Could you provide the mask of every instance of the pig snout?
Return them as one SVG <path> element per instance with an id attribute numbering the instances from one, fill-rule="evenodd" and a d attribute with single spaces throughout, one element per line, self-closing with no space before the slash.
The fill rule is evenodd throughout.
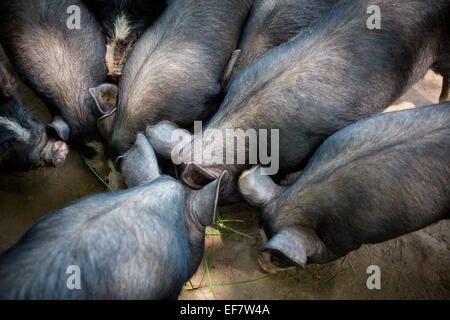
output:
<path id="1" fill-rule="evenodd" d="M 69 151 L 68 147 L 66 143 L 62 141 L 56 141 L 53 145 L 52 152 L 53 150 L 52 164 L 56 167 L 61 166 L 65 161 L 67 157 Z"/>
<path id="2" fill-rule="evenodd" d="M 47 164 L 52 165 L 56 167 L 61 166 L 65 161 L 68 155 L 69 149 L 66 143 L 60 140 L 49 139 L 46 144 L 42 151 L 42 158 Z"/>

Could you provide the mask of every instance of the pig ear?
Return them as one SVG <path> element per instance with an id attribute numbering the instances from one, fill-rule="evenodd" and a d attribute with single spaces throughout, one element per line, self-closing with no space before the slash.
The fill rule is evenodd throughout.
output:
<path id="1" fill-rule="evenodd" d="M 263 207 L 276 196 L 282 192 L 283 188 L 275 184 L 272 179 L 268 176 L 262 174 L 262 169 L 260 166 L 256 166 L 251 169 L 244 172 L 240 177 L 238 183 L 239 189 L 241 193 L 248 203 L 254 206 Z"/>
<path id="2" fill-rule="evenodd" d="M 163 121 L 153 126 L 148 126 L 146 130 L 146 135 L 149 141 L 153 147 L 156 153 L 167 159 L 171 159 L 172 155 L 172 151 L 179 146 L 187 145 L 191 141 L 192 137 L 190 133 L 186 130 L 178 128 L 178 125 L 173 122 L 169 121 Z"/>
<path id="3" fill-rule="evenodd" d="M 201 189 L 200 190 L 192 191 L 191 206 L 190 206 L 192 215 L 198 220 L 200 224 L 206 227 L 214 224 L 218 205 L 219 201 L 219 195 L 222 188 L 226 185 L 228 177 L 228 172 L 224 171 L 219 178 L 210 183 Z"/>
<path id="4" fill-rule="evenodd" d="M 101 136 L 105 138 L 106 139 L 108 138 L 114 122 L 115 118 L 115 109 L 111 114 L 102 116 L 103 117 L 98 118 L 97 123 L 97 129 Z"/>
<path id="5" fill-rule="evenodd" d="M 109 83 L 105 83 L 97 87 L 89 89 L 89 93 L 94 101 L 95 103 L 97 115 L 101 117 L 106 115 L 110 115 L 113 111 L 114 112 L 117 106 L 118 92 L 118 86 L 114 84 Z"/>
<path id="6" fill-rule="evenodd" d="M 305 268 L 309 257 L 312 258 L 316 262 L 326 261 L 326 248 L 324 244 L 314 231 L 302 229 L 287 228 L 289 229 L 284 229 L 277 233 L 265 244 L 259 249 L 260 251 L 281 254 L 296 265 Z"/>
<path id="7" fill-rule="evenodd" d="M 47 124 L 46 128 L 47 130 L 48 135 L 59 139 L 66 142 L 69 140 L 70 134 L 70 129 L 68 125 L 64 120 L 63 118 L 59 116 L 55 116 L 52 121 L 51 123 Z"/>
<path id="8" fill-rule="evenodd" d="M 100 133 L 104 138 L 108 137 L 112 127 L 114 120 L 117 106 L 118 92 L 118 86 L 114 84 L 106 83 L 97 87 L 89 89 L 89 92 L 95 103 L 96 108 L 96 112 L 99 117 L 97 121 L 97 128 Z"/>
<path id="9" fill-rule="evenodd" d="M 155 179 L 160 176 L 159 168 L 156 156 L 153 149 L 144 134 L 138 132 L 135 144 L 126 153 L 118 158 L 120 162 L 119 166 L 121 169 L 122 175 L 125 183 L 129 188 L 147 183 Z"/>
<path id="10" fill-rule="evenodd" d="M 224 75 L 222 81 L 222 86 L 223 88 L 227 87 L 229 79 L 233 70 L 234 66 L 235 65 L 238 58 L 240 56 L 241 50 L 237 49 L 239 50 L 235 50 L 232 54 L 228 64 L 225 70 Z"/>
<path id="11" fill-rule="evenodd" d="M 274 235 L 265 245 L 260 248 L 260 251 L 265 252 L 276 253 L 281 254 L 287 258 L 295 264 L 305 268 L 307 263 L 307 254 L 302 241 L 300 237 L 290 230 L 284 230 Z"/>

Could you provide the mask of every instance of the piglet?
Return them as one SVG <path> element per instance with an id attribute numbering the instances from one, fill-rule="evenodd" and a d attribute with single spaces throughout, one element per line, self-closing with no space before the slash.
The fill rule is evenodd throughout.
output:
<path id="1" fill-rule="evenodd" d="M 19 242 L 0 256 L 0 298 L 7 299 L 177 299 L 183 285 L 196 271 L 202 259 L 204 245 L 205 227 L 214 223 L 220 187 L 226 179 L 226 174 L 200 190 L 193 190 L 174 179 L 160 174 L 153 149 L 143 134 L 138 134 L 135 144 L 121 159 L 120 164 L 125 181 L 130 189 L 118 193 L 97 195 L 74 202 L 39 219 L 26 233 Z"/>
<path id="2" fill-rule="evenodd" d="M 341 257 L 367 243 L 379 243 L 425 227 L 442 219 L 448 219 L 450 210 L 450 102 L 437 105 L 377 115 L 349 126 L 328 138 L 313 156 L 305 169 L 291 186 L 279 187 L 267 176 L 261 175 L 261 167 L 255 167 L 243 173 L 239 179 L 239 190 L 249 203 L 261 208 L 261 224 L 269 241 L 259 249 L 278 261 L 278 266 L 305 266 L 310 263 L 327 263 Z M 260 260 L 262 267 L 269 271 L 274 270 L 268 261 Z"/>
<path id="3" fill-rule="evenodd" d="M 62 141 L 58 141 L 48 137 L 46 129 L 44 125 L 32 117 L 24 108 L 16 91 L 15 79 L 8 72 L 4 66 L 0 64 L 0 169 L 4 171 L 27 171 L 27 170 L 48 165 L 59 166 L 63 164 L 68 154 L 68 146 Z M 58 121 L 58 117 L 54 120 Z"/>

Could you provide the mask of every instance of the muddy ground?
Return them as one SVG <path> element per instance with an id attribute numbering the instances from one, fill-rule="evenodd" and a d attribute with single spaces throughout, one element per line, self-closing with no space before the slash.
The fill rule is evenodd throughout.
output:
<path id="1" fill-rule="evenodd" d="M 210 282 L 203 262 L 198 271 L 181 293 L 180 299 L 220 299 L 450 299 L 450 222 L 446 220 L 419 231 L 376 245 L 365 245 L 345 257 L 327 265 L 309 265 L 306 270 L 293 270 L 273 275 L 266 275 L 257 265 L 257 248 L 261 243 L 257 228 L 257 211 L 243 203 L 221 208 L 221 216 L 224 221 L 225 228 L 209 229 L 207 237 L 206 261 L 209 267 Z M 21 175 L 0 175 L 0 253 L 14 244 L 35 221 L 46 213 L 72 201 L 89 195 L 106 192 L 106 187 L 94 176 L 81 156 L 72 150 L 64 166 L 58 169 L 44 168 Z M 437 103 L 443 79 L 431 72 L 390 109 L 400 109 Z M 20 98 L 36 117 L 45 123 L 50 120 L 50 115 L 42 102 L 18 80 Z M 368 275 L 366 271 L 369 265 L 378 265 L 381 270 L 381 290 L 369 290 L 366 286 Z M 0 60 L 5 61 L 4 55 L 0 51 Z M 229 228 L 247 235 L 242 236 Z M 13 71 L 11 66 L 7 63 L 8 70 Z"/>

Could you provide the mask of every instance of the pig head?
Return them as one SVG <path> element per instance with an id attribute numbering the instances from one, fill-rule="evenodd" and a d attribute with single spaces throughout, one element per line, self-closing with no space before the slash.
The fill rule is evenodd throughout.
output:
<path id="1" fill-rule="evenodd" d="M 68 152 L 68 146 L 62 141 L 57 141 L 48 137 L 44 125 L 35 119 L 24 109 L 16 92 L 16 88 L 14 78 L 9 74 L 4 66 L 0 64 L 0 167 L 5 170 L 10 171 L 23 171 L 47 165 L 59 166 L 63 164 Z"/>

